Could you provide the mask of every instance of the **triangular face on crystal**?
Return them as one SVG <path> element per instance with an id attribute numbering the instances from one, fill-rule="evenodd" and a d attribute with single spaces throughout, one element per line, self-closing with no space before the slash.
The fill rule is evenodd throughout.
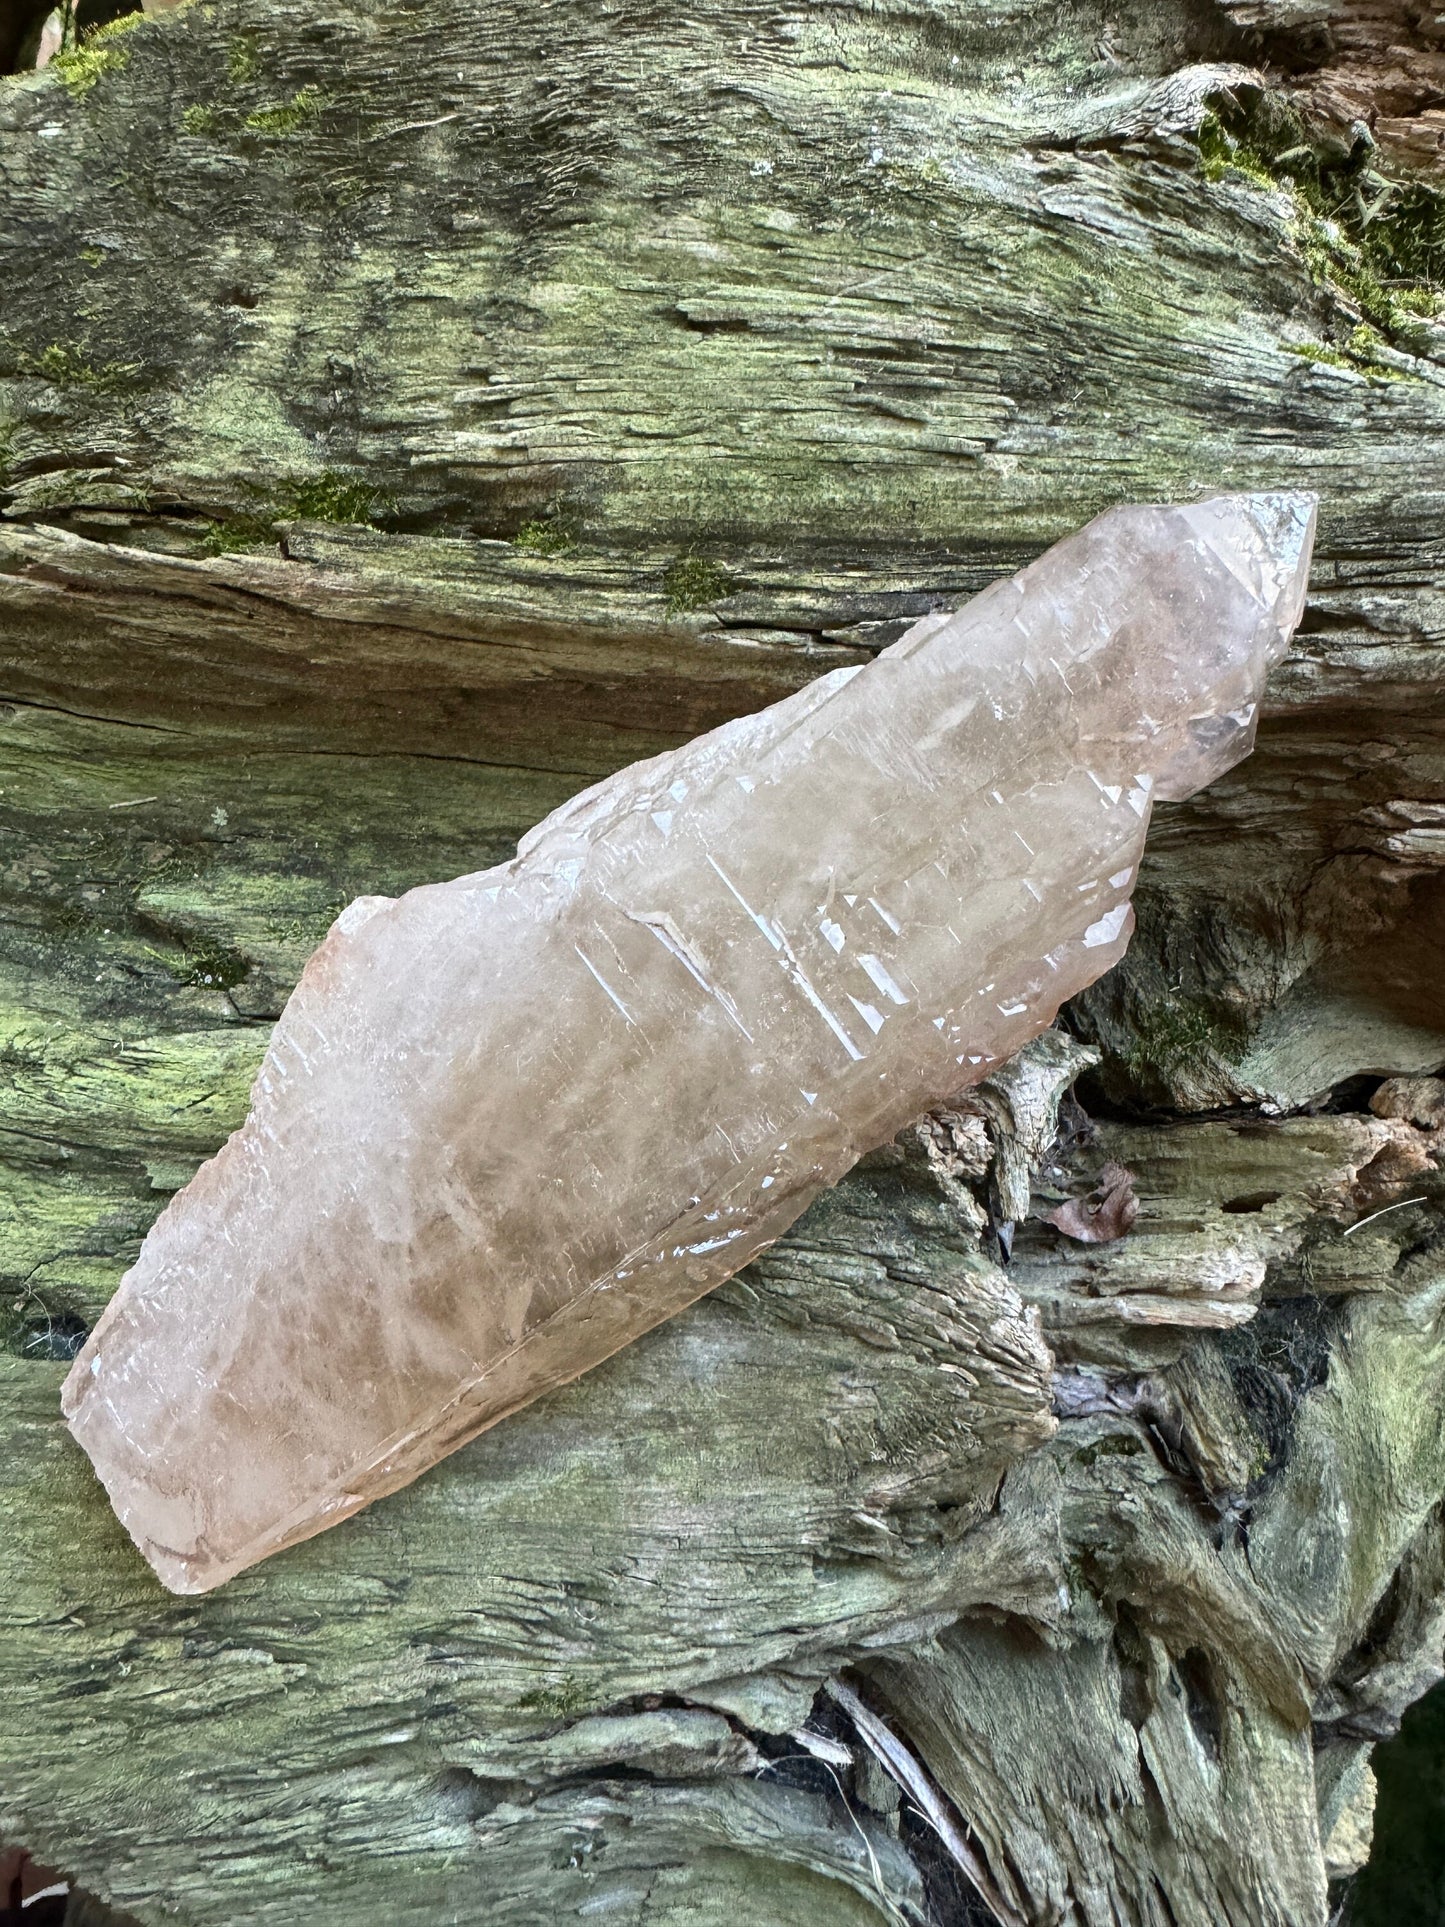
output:
<path id="1" fill-rule="evenodd" d="M 1275 495 L 1112 510 L 955 614 L 928 616 L 866 668 L 837 671 L 783 702 L 607 780 L 546 819 L 500 869 L 350 906 L 311 961 L 274 1034 L 244 1127 L 165 1210 L 65 1384 L 64 1409 L 135 1540 L 168 1587 L 198 1593 L 407 1482 L 481 1429 L 591 1366 L 737 1271 L 863 1154 L 1009 1056 L 1123 953 L 1131 931 L 1130 895 L 1154 799 L 1183 797 L 1248 752 L 1265 675 L 1300 615 L 1313 531 L 1312 497 Z"/>

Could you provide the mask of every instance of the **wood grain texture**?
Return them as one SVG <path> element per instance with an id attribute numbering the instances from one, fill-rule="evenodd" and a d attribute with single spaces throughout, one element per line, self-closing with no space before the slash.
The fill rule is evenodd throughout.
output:
<path id="1" fill-rule="evenodd" d="M 1445 1064 L 1439 969 L 1445 720 L 1445 375 L 1429 277 L 1381 279 L 1280 164 L 1273 107 L 1321 113 L 1307 129 L 1342 193 L 1341 114 L 1376 83 L 1379 7 L 898 3 L 578 8 L 200 0 L 94 44 L 90 69 L 0 81 L 0 1308 L 0 1685 L 0 1828 L 145 1922 L 918 1922 L 990 1917 L 821 1684 L 841 1670 L 908 1746 L 983 1858 L 998 1902 L 1027 1921 L 1323 1922 L 1368 1829 L 1367 1755 L 1441 1668 L 1439 1189 L 1431 1129 L 1367 1109 L 1375 1080 Z M 1102 1053 L 1051 1144 L 1020 1153 L 1001 1100 L 979 1166 L 911 1141 L 853 1176 L 742 1279 L 373 1511 L 201 1602 L 164 1597 L 125 1541 L 57 1417 L 65 1354 L 108 1297 L 160 1204 L 238 1123 L 267 1032 L 307 954 L 346 899 L 481 868 L 583 783 L 866 655 L 1116 501 L 1269 486 L 1317 488 L 1323 512 L 1312 601 L 1248 764 L 1192 804 L 1158 811 L 1130 958 L 1069 1019 Z M 1142 1212 L 1119 1246 L 1080 1247 L 1025 1219 L 1005 1270 L 993 1223 L 1031 1171 L 1038 1210 L 1085 1191 L 1111 1157 L 1133 1169 Z M 1381 95 L 1378 169 L 1428 196 L 1420 102 Z"/>

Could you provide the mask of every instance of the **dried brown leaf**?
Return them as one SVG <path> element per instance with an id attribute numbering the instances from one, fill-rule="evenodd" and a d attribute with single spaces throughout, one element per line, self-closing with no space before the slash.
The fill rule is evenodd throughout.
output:
<path id="1" fill-rule="evenodd" d="M 1043 1215 L 1045 1220 L 1067 1236 L 1080 1242 L 1098 1244 L 1116 1241 L 1128 1232 L 1138 1215 L 1139 1203 L 1134 1191 L 1134 1174 L 1122 1164 L 1111 1161 L 1103 1167 L 1093 1191 L 1084 1198 L 1068 1201 Z"/>

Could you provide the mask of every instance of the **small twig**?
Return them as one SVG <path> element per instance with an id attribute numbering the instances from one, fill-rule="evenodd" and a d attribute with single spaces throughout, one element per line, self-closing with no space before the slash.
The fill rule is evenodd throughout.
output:
<path id="1" fill-rule="evenodd" d="M 131 799 L 115 802 L 107 806 L 111 810 L 127 809 L 155 802 L 159 800 L 158 796 L 147 796 L 135 799 Z"/>
<path id="2" fill-rule="evenodd" d="M 1365 1216 L 1344 1230 L 1342 1237 L 1348 1237 L 1359 1229 L 1392 1212 L 1412 1204 L 1429 1202 L 1423 1195 L 1397 1201 Z"/>
<path id="3" fill-rule="evenodd" d="M 461 117 L 459 110 L 432 119 L 409 122 L 386 131 L 380 138 L 391 139 L 412 131 L 423 131 L 455 121 Z"/>
<path id="4" fill-rule="evenodd" d="M 849 1716 L 861 1738 L 895 1780 L 910 1794 L 946 1849 L 1004 1927 L 1027 1927 L 1027 1923 L 1002 1894 L 985 1864 L 964 1837 L 931 1784 L 922 1765 L 888 1726 L 868 1709 L 858 1695 L 836 1678 L 824 1681 L 824 1689 Z"/>

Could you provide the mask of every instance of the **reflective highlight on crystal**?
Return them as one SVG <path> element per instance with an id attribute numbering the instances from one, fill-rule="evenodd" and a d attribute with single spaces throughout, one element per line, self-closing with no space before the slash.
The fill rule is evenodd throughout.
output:
<path id="1" fill-rule="evenodd" d="M 490 1424 L 590 1367 L 737 1271 L 864 1153 L 1013 1053 L 1124 952 L 1132 925 L 1130 897 L 1153 801 L 1186 796 L 1249 752 L 1266 669 L 1281 655 L 1302 608 L 1313 529 L 1313 498 L 1277 494 L 1111 511 L 957 612 L 927 616 L 869 666 L 827 674 L 801 693 L 589 789 L 524 837 L 515 860 L 491 871 L 349 906 L 310 962 L 272 1038 L 245 1125 L 166 1208 L 66 1382 L 63 1409 L 138 1546 L 174 1591 L 200 1592 L 400 1486 Z"/>

